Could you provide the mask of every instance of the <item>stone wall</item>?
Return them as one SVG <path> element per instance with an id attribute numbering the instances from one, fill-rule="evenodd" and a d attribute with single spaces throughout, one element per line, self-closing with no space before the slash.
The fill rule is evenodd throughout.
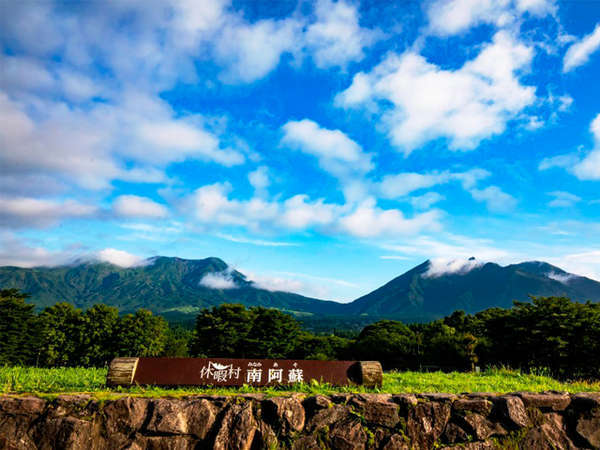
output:
<path id="1" fill-rule="evenodd" d="M 102 402 L 85 395 L 63 396 L 50 400 L 33 397 L 0 396 L 0 448 L 5 449 L 125 449 L 180 449 L 197 448 L 234 449 L 285 448 L 308 449 L 326 448 L 347 449 L 379 448 L 384 449 L 421 449 L 440 448 L 481 449 L 504 448 L 545 449 L 600 448 L 600 394 L 532 393 L 515 393 L 510 395 L 472 394 L 459 396 L 443 394 L 397 395 L 371 394 L 367 395 L 295 396 L 269 398 L 259 395 L 246 395 L 231 397 L 202 396 L 152 399 L 127 397 Z"/>

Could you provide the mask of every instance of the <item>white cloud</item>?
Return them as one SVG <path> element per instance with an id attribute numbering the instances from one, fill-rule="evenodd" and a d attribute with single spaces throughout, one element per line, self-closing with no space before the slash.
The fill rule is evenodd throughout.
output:
<path id="1" fill-rule="evenodd" d="M 482 266 L 485 263 L 474 258 L 462 259 L 453 259 L 449 260 L 445 259 L 436 258 L 431 260 L 428 270 L 423 275 L 423 277 L 435 278 L 444 275 L 454 274 L 463 275 L 473 270 L 474 269 Z"/>
<path id="2" fill-rule="evenodd" d="M 165 206 L 155 202 L 149 198 L 132 195 L 123 195 L 114 200 L 113 209 L 118 216 L 125 217 L 165 218 L 168 214 L 168 210 Z"/>
<path id="3" fill-rule="evenodd" d="M 269 169 L 265 166 L 260 166 L 255 170 L 249 173 L 248 176 L 249 183 L 253 186 L 257 195 L 263 196 L 267 194 L 267 189 L 270 184 Z"/>
<path id="4" fill-rule="evenodd" d="M 385 198 L 397 198 L 418 190 L 432 187 L 436 185 L 443 184 L 453 181 L 457 181 L 461 183 L 466 190 L 475 186 L 477 182 L 490 176 L 490 173 L 483 169 L 475 168 L 464 172 L 452 172 L 448 171 L 440 172 L 432 172 L 423 174 L 412 172 L 407 172 L 394 175 L 386 175 L 378 185 L 379 193 Z"/>
<path id="5" fill-rule="evenodd" d="M 45 200 L 28 197 L 8 197 L 0 196 L 0 227 L 12 228 L 29 227 L 46 227 L 54 225 L 67 218 L 82 218 L 94 216 L 98 211 L 96 207 L 89 205 L 83 204 L 73 200 L 56 201 L 54 200 Z"/>
<path id="6" fill-rule="evenodd" d="M 580 40 L 569 47 L 563 59 L 563 72 L 568 72 L 588 62 L 590 56 L 600 48 L 600 23 L 596 25 L 596 26 L 593 32 L 585 36 Z"/>
<path id="7" fill-rule="evenodd" d="M 441 201 L 446 198 L 440 194 L 436 192 L 428 192 L 420 196 L 413 196 L 410 198 L 410 202 L 414 208 L 421 210 L 425 210 L 429 209 L 432 205 Z"/>
<path id="8" fill-rule="evenodd" d="M 278 221 L 285 227 L 293 229 L 303 229 L 317 225 L 325 226 L 332 223 L 336 218 L 336 216 L 341 208 L 333 204 L 327 204 L 321 199 L 311 202 L 306 195 L 296 195 L 286 200 L 283 204 L 283 212 Z"/>
<path id="9" fill-rule="evenodd" d="M 188 200 L 187 209 L 192 212 L 197 221 L 209 225 L 232 225 L 247 226 L 251 228 L 258 228 L 260 224 L 264 222 L 269 223 L 275 221 L 278 215 L 278 205 L 256 197 L 246 200 L 237 200 L 227 198 L 232 186 L 228 184 L 217 183 L 198 188 Z"/>
<path id="10" fill-rule="evenodd" d="M 285 133 L 281 143 L 289 147 L 317 157 L 322 168 L 338 177 L 345 177 L 354 172 L 361 172 L 366 173 L 372 169 L 371 155 L 365 153 L 359 145 L 340 130 L 332 130 L 320 127 L 317 123 L 308 119 L 287 122 L 282 128 Z"/>
<path id="11" fill-rule="evenodd" d="M 577 278 L 577 276 L 569 273 L 561 273 L 551 272 L 545 275 L 547 276 L 547 277 L 554 280 L 559 281 L 559 282 L 564 284 L 568 284 L 569 281 L 575 278 Z"/>
<path id="12" fill-rule="evenodd" d="M 571 273 L 588 277 L 595 280 L 600 281 L 600 250 L 591 250 L 587 251 L 583 251 L 567 253 L 554 258 L 548 258 L 549 262 L 554 264 Z"/>
<path id="13" fill-rule="evenodd" d="M 162 163 L 183 160 L 187 158 L 196 158 L 214 161 L 225 166 L 231 166 L 243 163 L 245 158 L 240 152 L 232 149 L 219 149 L 219 141 L 217 137 L 196 125 L 190 120 L 163 120 L 143 122 L 138 126 L 137 136 L 145 146 L 139 146 L 139 151 L 134 152 L 137 158 L 144 161 Z M 148 147 L 154 150 L 148 152 Z"/>
<path id="14" fill-rule="evenodd" d="M 232 277 L 230 269 L 222 272 L 214 272 L 208 273 L 200 280 L 199 285 L 214 289 L 234 289 L 238 287 Z"/>
<path id="15" fill-rule="evenodd" d="M 382 209 L 377 207 L 373 198 L 369 198 L 358 204 L 340 204 L 326 203 L 323 199 L 311 200 L 305 195 L 299 194 L 282 201 L 269 201 L 256 197 L 245 200 L 229 199 L 231 185 L 217 183 L 199 188 L 185 201 L 184 209 L 192 213 L 196 221 L 210 227 L 227 225 L 246 227 L 256 231 L 277 230 L 286 230 L 299 231 L 315 228 L 326 233 L 341 232 L 360 237 L 373 237 L 381 235 L 391 235 L 416 233 L 422 230 L 435 230 L 440 229 L 441 212 L 436 210 L 430 211 L 408 218 L 398 209 Z"/>
<path id="16" fill-rule="evenodd" d="M 594 148 L 580 161 L 572 168 L 573 173 L 579 178 L 585 180 L 596 180 L 600 179 L 600 115 L 599 113 L 590 125 L 590 130 L 594 138 Z"/>
<path id="17" fill-rule="evenodd" d="M 222 233 L 218 233 L 217 236 L 221 238 L 229 241 L 238 243 L 254 245 L 258 246 L 275 247 L 280 247 L 299 246 L 300 244 L 296 243 L 277 241 L 269 241 L 261 239 L 254 239 L 236 236 L 231 235 Z"/>
<path id="18" fill-rule="evenodd" d="M 438 0 L 430 3 L 427 12 L 429 23 L 429 32 L 441 36 L 452 35 L 464 32 L 475 26 L 483 24 L 490 24 L 499 27 L 506 27 L 516 22 L 523 13 L 527 12 L 535 16 L 542 17 L 556 12 L 555 0 Z"/>
<path id="19" fill-rule="evenodd" d="M 246 274 L 248 279 L 254 283 L 256 287 L 272 291 L 292 292 L 311 297 L 318 298 L 330 298 L 330 287 L 334 285 L 349 289 L 353 294 L 358 285 L 343 280 L 312 275 L 303 273 L 279 271 L 269 274 L 258 274 L 244 270 L 240 270 Z"/>
<path id="20" fill-rule="evenodd" d="M 74 260 L 74 250 L 69 250 L 51 251 L 45 248 L 26 242 L 12 233 L 0 230 L 0 266 L 33 267 L 62 265 Z"/>
<path id="21" fill-rule="evenodd" d="M 174 110 L 163 101 L 146 95 L 129 93 L 120 99 L 118 104 L 99 103 L 88 109 L 73 108 L 56 101 L 41 102 L 15 101 L 0 91 L 0 112 L 4 119 L 0 124 L 0 153 L 7 174 L 43 174 L 70 181 L 88 189 L 102 189 L 107 187 L 112 179 L 120 179 L 138 182 L 164 182 L 166 177 L 161 169 L 170 163 L 190 159 L 211 161 L 228 166 L 243 163 L 244 157 L 239 151 L 221 146 L 219 138 L 204 128 L 202 121 L 198 116 L 174 119 Z M 133 161 L 138 164 L 126 169 L 124 161 Z"/>
<path id="22" fill-rule="evenodd" d="M 579 162 L 579 158 L 574 154 L 565 154 L 563 155 L 559 155 L 542 159 L 538 166 L 538 170 L 547 170 L 555 167 L 566 168 L 571 167 L 575 165 Z"/>
<path id="23" fill-rule="evenodd" d="M 534 54 L 533 49 L 516 40 L 508 32 L 500 31 L 495 34 L 492 42 L 483 46 L 476 58 L 466 62 L 461 68 L 455 70 L 443 69 L 410 50 L 401 55 L 392 53 L 369 73 L 360 73 L 355 76 L 350 87 L 336 96 L 336 105 L 347 108 L 358 107 L 377 108 L 378 115 L 393 144 L 407 153 L 432 140 L 446 137 L 450 150 L 467 150 L 475 148 L 481 141 L 503 132 L 510 120 L 516 119 L 525 108 L 533 104 L 536 98 L 534 87 L 522 85 L 519 80 L 519 74 L 528 68 Z"/>
<path id="24" fill-rule="evenodd" d="M 283 292 L 291 292 L 298 293 L 306 290 L 306 285 L 300 280 L 274 276 L 251 274 L 253 275 L 248 275 L 248 279 L 258 288 L 276 292 L 278 291 Z"/>
<path id="25" fill-rule="evenodd" d="M 420 257 L 435 260 L 447 261 L 451 260 L 460 259 L 466 260 L 473 257 L 483 261 L 508 261 L 513 262 L 521 256 L 510 253 L 505 246 L 495 246 L 493 240 L 477 238 L 446 233 L 439 233 L 434 236 L 421 235 L 415 237 L 404 243 L 389 243 L 381 245 L 383 249 L 399 253 L 399 255 L 386 255 L 389 256 L 405 256 Z"/>
<path id="26" fill-rule="evenodd" d="M 581 201 L 581 198 L 575 195 L 568 192 L 560 191 L 554 191 L 547 194 L 555 198 L 549 202 L 547 206 L 554 207 L 572 207 L 577 203 Z"/>
<path id="27" fill-rule="evenodd" d="M 434 210 L 424 213 L 416 215 L 411 218 L 406 218 L 401 211 L 395 209 L 385 210 L 376 207 L 374 199 L 368 199 L 361 204 L 351 213 L 345 216 L 340 219 L 340 225 L 341 229 L 354 236 L 363 237 L 372 237 L 384 235 L 392 236 L 406 234 L 412 234 L 428 230 L 437 230 L 442 229 L 439 220 L 441 216 L 441 211 Z"/>
<path id="28" fill-rule="evenodd" d="M 339 179 L 345 197 L 347 201 L 355 202 L 363 200 L 368 194 L 369 186 L 364 177 L 374 166 L 371 160 L 372 155 L 363 151 L 362 147 L 340 130 L 332 130 L 321 127 L 313 121 L 308 119 L 287 122 L 282 128 L 284 135 L 280 143 L 288 147 L 317 157 L 321 168 Z"/>
<path id="29" fill-rule="evenodd" d="M 516 206 L 517 202 L 515 198 L 505 192 L 500 188 L 496 186 L 490 186 L 483 189 L 472 189 L 469 191 L 474 199 L 477 201 L 484 202 L 489 210 L 493 212 L 507 212 L 511 210 Z"/>
<path id="30" fill-rule="evenodd" d="M 600 180 L 600 114 L 598 114 L 591 123 L 590 127 L 590 131 L 593 137 L 594 145 L 592 149 L 584 154 L 572 153 L 560 155 L 543 159 L 538 166 L 539 170 L 546 170 L 555 167 L 559 167 L 564 168 L 581 180 Z"/>
<path id="31" fill-rule="evenodd" d="M 360 27 L 358 10 L 356 6 L 343 0 L 334 1 L 330 0 L 318 0 L 315 7 L 316 21 L 308 26 L 305 37 L 307 46 L 317 67 L 326 68 L 337 66 L 344 68 L 349 62 L 360 61 L 364 56 L 364 49 L 375 42 L 378 33 L 372 30 Z"/>
<path id="32" fill-rule="evenodd" d="M 148 264 L 150 261 L 139 256 L 120 250 L 112 248 L 107 248 L 97 252 L 96 256 L 99 261 L 105 262 L 122 267 L 126 268 L 139 266 Z"/>
<path id="33" fill-rule="evenodd" d="M 227 68 L 221 75 L 223 81 L 235 83 L 249 83 L 264 77 L 277 66 L 283 53 L 293 51 L 297 45 L 297 37 L 301 30 L 301 24 L 294 19 L 274 20 L 262 20 L 255 23 L 249 24 L 238 19 L 232 18 L 232 23 L 224 28 L 220 34 L 215 46 L 216 59 Z"/>

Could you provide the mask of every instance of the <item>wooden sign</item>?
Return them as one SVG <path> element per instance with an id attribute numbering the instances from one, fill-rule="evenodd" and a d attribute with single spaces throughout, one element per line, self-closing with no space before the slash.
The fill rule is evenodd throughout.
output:
<path id="1" fill-rule="evenodd" d="M 244 385 L 261 386 L 292 385 L 303 382 L 307 383 L 313 380 L 337 386 L 354 385 L 362 385 L 370 387 L 381 386 L 382 380 L 382 367 L 378 361 L 327 361 L 305 360 L 243 359 L 209 358 L 114 358 L 110 365 L 107 377 L 107 386 L 148 385 L 175 386 L 240 386 Z"/>

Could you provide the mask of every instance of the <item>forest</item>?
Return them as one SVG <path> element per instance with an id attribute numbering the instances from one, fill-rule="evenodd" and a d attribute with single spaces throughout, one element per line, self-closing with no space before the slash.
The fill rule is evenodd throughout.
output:
<path id="1" fill-rule="evenodd" d="M 0 292 L 0 366 L 75 367 L 104 367 L 116 356 L 181 356 L 259 358 L 367 360 L 380 360 L 386 370 L 454 370 L 471 371 L 477 368 L 504 367 L 545 373 L 561 379 L 600 379 L 600 304 L 575 302 L 563 297 L 537 297 L 528 302 L 515 302 L 511 309 L 493 308 L 474 314 L 457 311 L 445 318 L 425 323 L 407 324 L 392 320 L 381 320 L 367 325 L 358 333 L 317 333 L 306 330 L 294 317 L 278 310 L 261 307 L 246 307 L 240 304 L 227 304 L 202 310 L 198 315 L 193 329 L 169 323 L 162 317 L 144 309 L 128 314 L 119 314 L 118 308 L 97 304 L 84 311 L 62 301 L 37 313 L 27 301 L 27 295 L 15 289 L 6 289 Z"/>

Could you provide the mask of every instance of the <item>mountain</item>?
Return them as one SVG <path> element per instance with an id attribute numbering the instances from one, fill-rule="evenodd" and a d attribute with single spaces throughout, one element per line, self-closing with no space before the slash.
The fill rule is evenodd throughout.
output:
<path id="1" fill-rule="evenodd" d="M 218 258 L 192 260 L 168 257 L 155 257 L 136 267 L 122 268 L 105 262 L 78 262 L 67 266 L 30 268 L 0 267 L 0 288 L 17 288 L 32 295 L 31 300 L 39 309 L 61 301 L 67 301 L 83 309 L 97 303 L 109 304 L 124 312 L 145 308 L 175 319 L 190 318 L 202 308 L 233 302 L 251 306 L 272 307 L 302 315 L 313 314 L 319 317 L 335 315 L 367 320 L 394 318 L 409 321 L 422 321 L 442 317 L 460 309 L 473 313 L 492 307 L 510 307 L 514 300 L 527 301 L 530 295 L 553 296 L 566 296 L 578 301 L 600 301 L 600 283 L 591 279 L 571 274 L 547 263 L 535 261 L 503 266 L 493 263 L 481 263 L 473 259 L 443 264 L 426 261 L 368 294 L 348 304 L 320 300 L 286 292 L 274 292 L 261 288 Z"/>
<path id="2" fill-rule="evenodd" d="M 104 262 L 79 262 L 65 266 L 53 267 L 21 268 L 8 266 L 0 267 L 0 288 L 17 288 L 32 295 L 30 301 L 40 308 L 48 306 L 60 301 L 67 301 L 83 309 L 97 303 L 103 303 L 117 307 L 124 312 L 144 308 L 163 314 L 195 313 L 200 309 L 224 303 L 241 303 L 247 306 L 265 306 L 289 311 L 326 314 L 336 314 L 341 306 L 335 302 L 320 300 L 286 292 L 274 292 L 259 288 L 238 271 L 231 270 L 225 262 L 217 258 L 195 260 L 167 257 L 155 257 L 136 267 L 123 268 Z"/>
<path id="3" fill-rule="evenodd" d="M 468 261 L 455 262 L 440 266 L 428 260 L 366 295 L 348 304 L 346 312 L 349 314 L 393 317 L 418 320 L 427 320 L 444 316 L 460 309 L 472 314 L 490 307 L 510 308 L 514 300 L 527 301 L 530 295 L 539 296 L 566 296 L 575 301 L 600 301 L 600 283 L 585 277 L 574 275 L 547 263 L 535 261 L 503 266 L 493 263 L 480 263 L 471 257 Z"/>

